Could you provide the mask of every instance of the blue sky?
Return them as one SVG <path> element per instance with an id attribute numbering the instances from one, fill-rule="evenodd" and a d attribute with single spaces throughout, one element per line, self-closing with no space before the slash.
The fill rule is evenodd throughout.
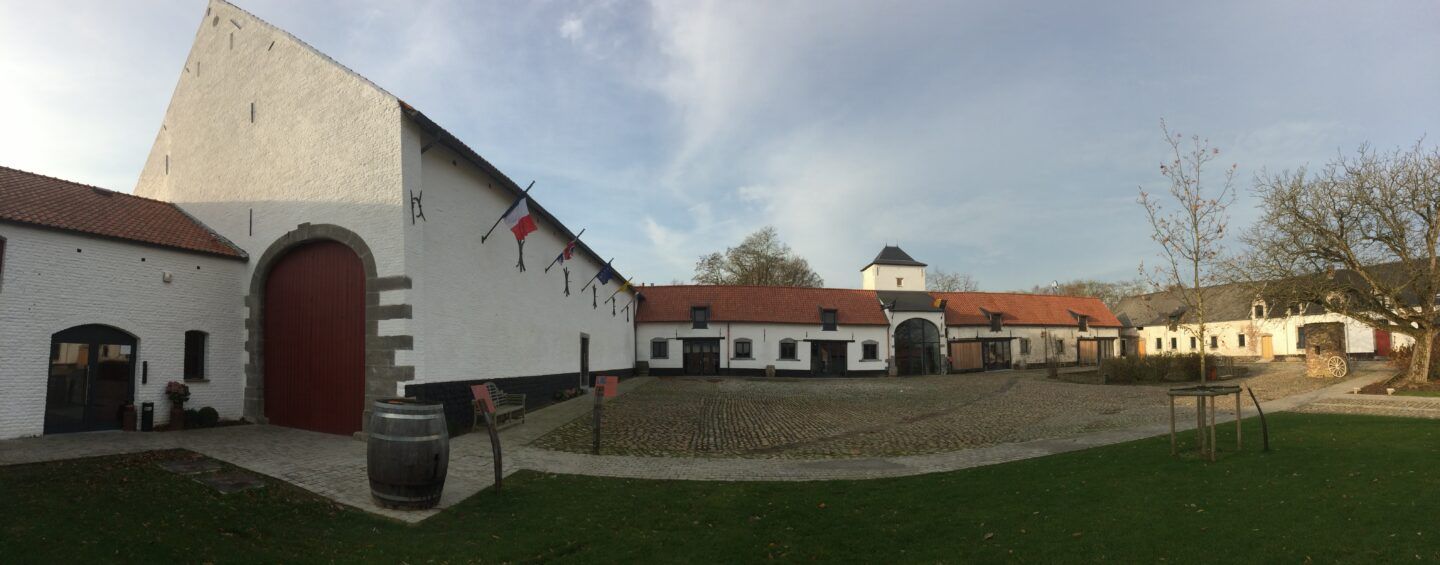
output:
<path id="1" fill-rule="evenodd" d="M 1164 116 L 1176 131 L 1206 135 L 1238 169 L 1243 190 L 1257 171 L 1320 163 L 1365 141 L 1386 149 L 1440 133 L 1440 4 L 1429 2 L 1126 2 L 636 1 L 418 2 L 241 0 L 237 5 L 292 33 L 427 113 L 521 183 L 536 180 L 535 197 L 635 279 L 658 283 L 689 279 L 697 256 L 733 244 L 768 223 L 834 287 L 858 286 L 858 270 L 888 242 L 935 266 L 973 274 L 986 290 L 1007 290 L 1072 278 L 1130 279 L 1155 250 L 1136 196 L 1139 187 L 1163 188 L 1157 165 L 1166 157 L 1157 122 Z M 0 0 L 0 164 L 127 191 L 134 185 L 206 5 L 201 0 L 128 2 Z M 1244 196 L 1232 212 L 1238 228 L 1257 215 Z"/>

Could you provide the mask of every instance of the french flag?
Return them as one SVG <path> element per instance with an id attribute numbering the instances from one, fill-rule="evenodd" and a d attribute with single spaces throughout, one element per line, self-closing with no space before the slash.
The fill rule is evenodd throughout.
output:
<path id="1" fill-rule="evenodd" d="M 537 230 L 533 217 L 528 209 L 528 198 L 522 197 L 516 203 L 504 217 L 505 222 L 518 241 L 523 241 L 528 234 Z"/>

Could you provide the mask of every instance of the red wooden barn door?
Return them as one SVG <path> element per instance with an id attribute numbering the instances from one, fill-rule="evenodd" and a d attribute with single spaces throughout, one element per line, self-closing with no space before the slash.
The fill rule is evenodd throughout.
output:
<path id="1" fill-rule="evenodd" d="M 1384 330 L 1374 329 L 1375 353 L 1377 356 L 1388 357 L 1391 353 L 1391 332 Z"/>
<path id="2" fill-rule="evenodd" d="M 298 246 L 276 262 L 266 279 L 264 313 L 264 396 L 266 416 L 272 424 L 338 434 L 350 434 L 362 428 L 365 379 L 364 271 L 359 257 L 346 245 L 327 241 Z"/>

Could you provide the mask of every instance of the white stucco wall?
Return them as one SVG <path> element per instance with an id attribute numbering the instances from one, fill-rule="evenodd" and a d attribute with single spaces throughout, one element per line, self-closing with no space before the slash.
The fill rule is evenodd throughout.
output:
<path id="1" fill-rule="evenodd" d="M 603 265 L 581 251 L 568 264 L 572 294 L 565 297 L 562 267 L 543 271 L 569 241 L 555 226 L 535 215 L 538 230 L 528 235 L 523 248 L 527 272 L 517 271 L 517 242 L 502 222 L 483 246 L 480 237 L 513 201 L 513 197 L 460 156 L 439 144 L 421 155 L 418 141 L 422 135 L 414 125 L 407 127 L 406 183 L 423 190 L 424 221 L 404 223 L 408 269 L 413 284 L 408 296 L 413 308 L 414 352 L 399 352 L 396 363 L 416 366 L 416 380 L 403 384 L 575 373 L 580 369 L 580 335 L 589 334 L 591 373 L 634 368 L 634 329 L 623 308 L 634 295 L 628 291 L 617 294 L 614 314 L 606 299 L 618 290 L 621 282 L 616 278 L 598 288 L 594 309 L 591 290 L 579 290 Z"/>
<path id="2" fill-rule="evenodd" d="M 924 268 L 916 266 L 885 265 L 870 265 L 862 271 L 862 289 L 869 290 L 894 291 L 927 291 Z M 902 279 L 901 283 L 897 285 L 897 278 Z"/>
<path id="3" fill-rule="evenodd" d="M 1264 334 L 1272 337 L 1273 351 L 1276 356 L 1300 355 L 1305 353 L 1297 348 L 1299 328 L 1311 323 L 1340 322 L 1345 324 L 1348 352 L 1353 353 L 1375 353 L 1374 329 L 1350 317 L 1332 313 L 1327 314 L 1216 322 L 1206 323 L 1207 343 L 1211 334 L 1217 337 L 1217 347 L 1212 349 L 1197 340 L 1196 348 L 1190 347 L 1190 338 L 1196 336 L 1196 327 L 1192 324 L 1184 324 L 1171 331 L 1167 326 L 1147 326 L 1138 330 L 1139 338 L 1144 341 L 1146 354 L 1165 353 L 1192 353 L 1202 349 L 1215 355 L 1246 357 L 1258 357 L 1260 353 L 1260 339 Z M 1408 336 L 1392 334 L 1392 348 L 1412 342 Z M 1156 338 L 1161 340 L 1164 349 L 1156 351 Z M 1239 337 L 1245 334 L 1245 345 L 1241 347 Z M 1171 338 L 1175 338 L 1178 348 L 1171 348 Z"/>
<path id="4" fill-rule="evenodd" d="M 303 223 L 339 225 L 362 236 L 375 258 L 379 277 L 403 274 L 403 222 L 409 218 L 401 180 L 401 114 L 396 98 L 284 32 L 224 2 L 212 1 L 196 32 L 191 51 L 177 72 L 179 79 L 134 192 L 139 195 L 173 202 L 257 258 L 278 238 Z"/>
<path id="5" fill-rule="evenodd" d="M 214 407 L 223 418 L 241 418 L 243 381 L 244 337 L 240 282 L 245 263 L 235 260 L 0 222 L 0 236 L 7 240 L 0 280 L 0 438 L 40 435 L 43 431 L 51 334 L 79 325 L 98 324 L 111 326 L 137 337 L 134 403 L 156 402 L 156 424 L 168 422 L 169 405 L 162 392 L 167 381 L 183 379 L 184 332 L 194 329 L 208 333 L 207 382 L 191 382 L 189 408 Z M 140 384 L 140 362 L 149 362 L 148 384 Z M 161 280 L 164 272 L 172 272 L 172 283 Z"/>
<path id="6" fill-rule="evenodd" d="M 644 323 L 636 325 L 636 359 L 648 361 L 653 369 L 683 369 L 683 338 L 712 337 L 721 338 L 720 369 L 761 370 L 772 364 L 777 370 L 800 371 L 811 371 L 810 343 L 804 340 L 854 340 L 847 344 L 847 372 L 881 372 L 886 369 L 885 348 L 887 328 L 883 326 L 839 325 L 835 331 L 823 331 L 818 325 L 798 324 L 770 324 L 739 322 L 711 322 L 706 329 L 695 329 L 688 323 Z M 733 343 L 741 339 L 750 339 L 752 344 L 752 359 L 736 358 Z M 795 340 L 797 360 L 783 360 L 779 358 L 781 340 Z M 665 340 L 669 344 L 667 358 L 651 358 L 651 342 L 657 339 Z M 862 344 L 870 340 L 877 344 L 877 360 L 864 360 Z"/>

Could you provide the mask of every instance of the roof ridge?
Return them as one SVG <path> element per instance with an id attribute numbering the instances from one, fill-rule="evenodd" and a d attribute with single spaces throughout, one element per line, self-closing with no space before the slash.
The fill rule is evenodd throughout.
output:
<path id="1" fill-rule="evenodd" d="M 774 285 L 735 285 L 689 284 L 682 284 L 678 285 L 674 284 L 660 285 L 651 285 L 637 286 L 636 288 L 640 290 L 648 288 L 757 288 L 774 289 L 774 288 L 819 291 L 847 291 L 871 293 L 878 291 L 874 290 L 830 287 L 809 287 Z"/>
<path id="2" fill-rule="evenodd" d="M 1055 294 L 1033 293 L 1014 291 L 927 291 L 938 294 L 979 294 L 1000 295 L 1023 296 L 1051 297 L 1060 298 L 1077 298 L 1101 300 L 1095 296 L 1090 296 L 1067 294 Z"/>

